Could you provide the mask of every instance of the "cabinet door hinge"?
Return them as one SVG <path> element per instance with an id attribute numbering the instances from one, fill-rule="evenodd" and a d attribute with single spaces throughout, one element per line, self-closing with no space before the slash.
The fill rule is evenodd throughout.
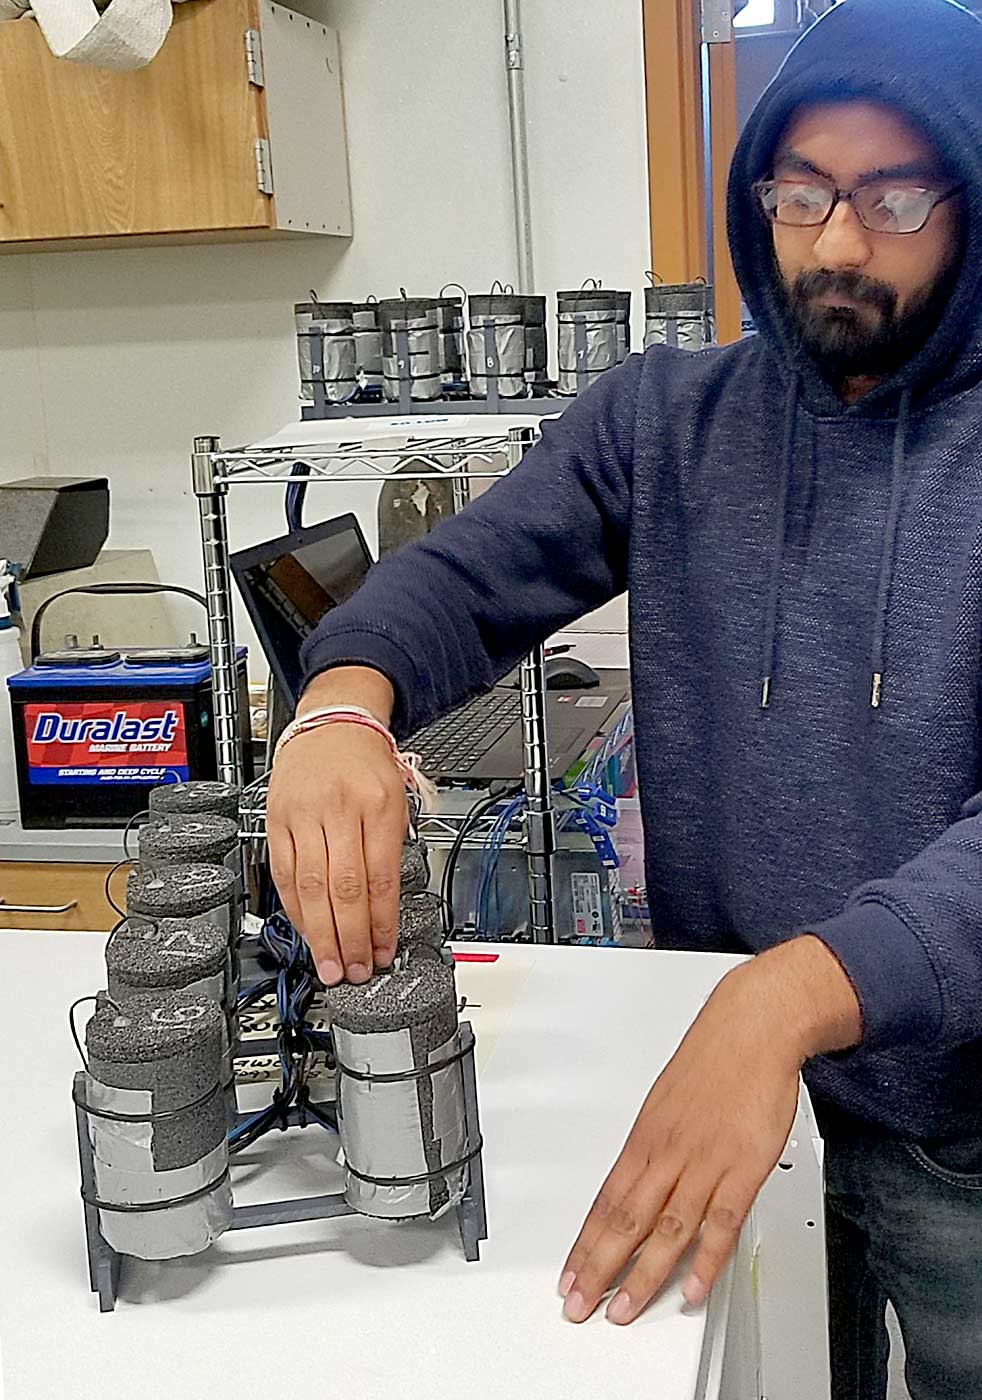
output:
<path id="1" fill-rule="evenodd" d="M 701 11 L 702 39 L 707 44 L 730 42 L 733 34 L 732 21 L 735 13 L 745 7 L 746 0 L 742 5 L 736 0 L 710 0 L 702 0 Z"/>
<path id="2" fill-rule="evenodd" d="M 254 143 L 257 185 L 260 193 L 271 196 L 274 192 L 270 145 L 267 138 L 257 138 Z"/>
<path id="3" fill-rule="evenodd" d="M 250 84 L 258 88 L 264 88 L 264 74 L 261 36 L 259 30 L 254 28 L 248 28 L 244 31 L 246 60 L 248 80 Z"/>

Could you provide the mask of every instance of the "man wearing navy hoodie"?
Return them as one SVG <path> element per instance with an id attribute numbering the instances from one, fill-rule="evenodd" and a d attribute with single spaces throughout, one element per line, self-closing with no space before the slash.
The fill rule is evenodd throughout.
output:
<path id="1" fill-rule="evenodd" d="M 634 710 L 654 937 L 659 948 L 752 951 L 755 955 L 723 980 L 650 1093 L 561 1273 L 566 1317 L 581 1322 L 634 1255 L 606 1316 L 630 1323 L 698 1236 L 684 1295 L 699 1303 L 721 1270 L 753 1198 L 786 1143 L 802 1069 L 827 1137 L 829 1263 L 835 1400 L 876 1400 L 886 1392 L 886 1299 L 901 1319 L 913 1400 L 982 1398 L 982 664 L 982 24 L 945 0 L 845 0 L 804 35 L 749 119 L 734 156 L 728 193 L 733 263 L 759 335 L 694 355 L 659 346 L 629 360 L 567 408 L 513 474 L 459 516 L 379 565 L 354 599 L 327 618 L 306 647 L 308 682 L 299 713 L 355 704 L 403 737 L 492 684 L 545 636 L 629 588 Z M 325 981 L 363 980 L 393 956 L 404 812 L 401 778 L 384 734 L 334 721 L 300 734 L 280 751 L 269 796 L 270 860 L 287 912 L 305 933 Z"/>

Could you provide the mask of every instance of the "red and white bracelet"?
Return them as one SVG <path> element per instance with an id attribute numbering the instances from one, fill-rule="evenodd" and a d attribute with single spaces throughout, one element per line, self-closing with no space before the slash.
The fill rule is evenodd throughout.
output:
<path id="1" fill-rule="evenodd" d="M 274 764 L 285 746 L 298 736 L 329 724 L 340 723 L 353 724 L 370 729 L 379 734 L 388 744 L 393 758 L 405 781 L 420 797 L 426 805 L 432 804 L 436 795 L 435 787 L 422 771 L 420 755 L 412 752 L 402 752 L 390 730 L 368 710 L 357 706 L 329 706 L 308 711 L 295 719 L 284 729 L 275 747 L 273 759 Z"/>

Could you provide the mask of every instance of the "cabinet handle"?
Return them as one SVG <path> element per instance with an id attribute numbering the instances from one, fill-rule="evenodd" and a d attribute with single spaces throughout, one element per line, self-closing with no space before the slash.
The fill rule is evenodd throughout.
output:
<path id="1" fill-rule="evenodd" d="M 7 913 L 61 914 L 69 911 L 77 906 L 78 901 L 74 899 L 62 905 L 40 905 L 10 904 L 0 896 L 0 914 Z"/>

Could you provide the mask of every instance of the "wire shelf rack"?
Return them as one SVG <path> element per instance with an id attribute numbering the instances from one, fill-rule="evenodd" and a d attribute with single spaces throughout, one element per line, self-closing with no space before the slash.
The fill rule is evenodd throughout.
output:
<path id="1" fill-rule="evenodd" d="M 312 482 L 323 480 L 358 482 L 378 482 L 406 474 L 406 465 L 411 463 L 413 479 L 440 480 L 457 477 L 478 480 L 496 480 L 509 472 L 509 436 L 500 434 L 480 437 L 469 436 L 414 439 L 411 435 L 398 447 L 385 446 L 384 441 L 361 440 L 331 445 L 317 443 L 254 447 L 220 451 L 213 456 L 215 478 L 229 483 L 260 484 L 277 481 Z"/>
<path id="2" fill-rule="evenodd" d="M 257 854 L 261 853 L 266 837 L 266 806 L 269 776 L 268 772 L 244 789 L 240 801 L 240 837 L 252 845 Z M 454 843 L 467 819 L 467 812 L 449 814 L 421 812 L 414 816 L 414 824 L 420 836 L 433 848 L 446 848 Z M 483 846 L 494 825 L 496 815 L 490 814 L 469 824 L 468 833 L 462 849 L 479 849 Z M 524 844 L 521 823 L 515 820 L 510 826 L 503 843 L 505 848 L 522 848 Z"/>

